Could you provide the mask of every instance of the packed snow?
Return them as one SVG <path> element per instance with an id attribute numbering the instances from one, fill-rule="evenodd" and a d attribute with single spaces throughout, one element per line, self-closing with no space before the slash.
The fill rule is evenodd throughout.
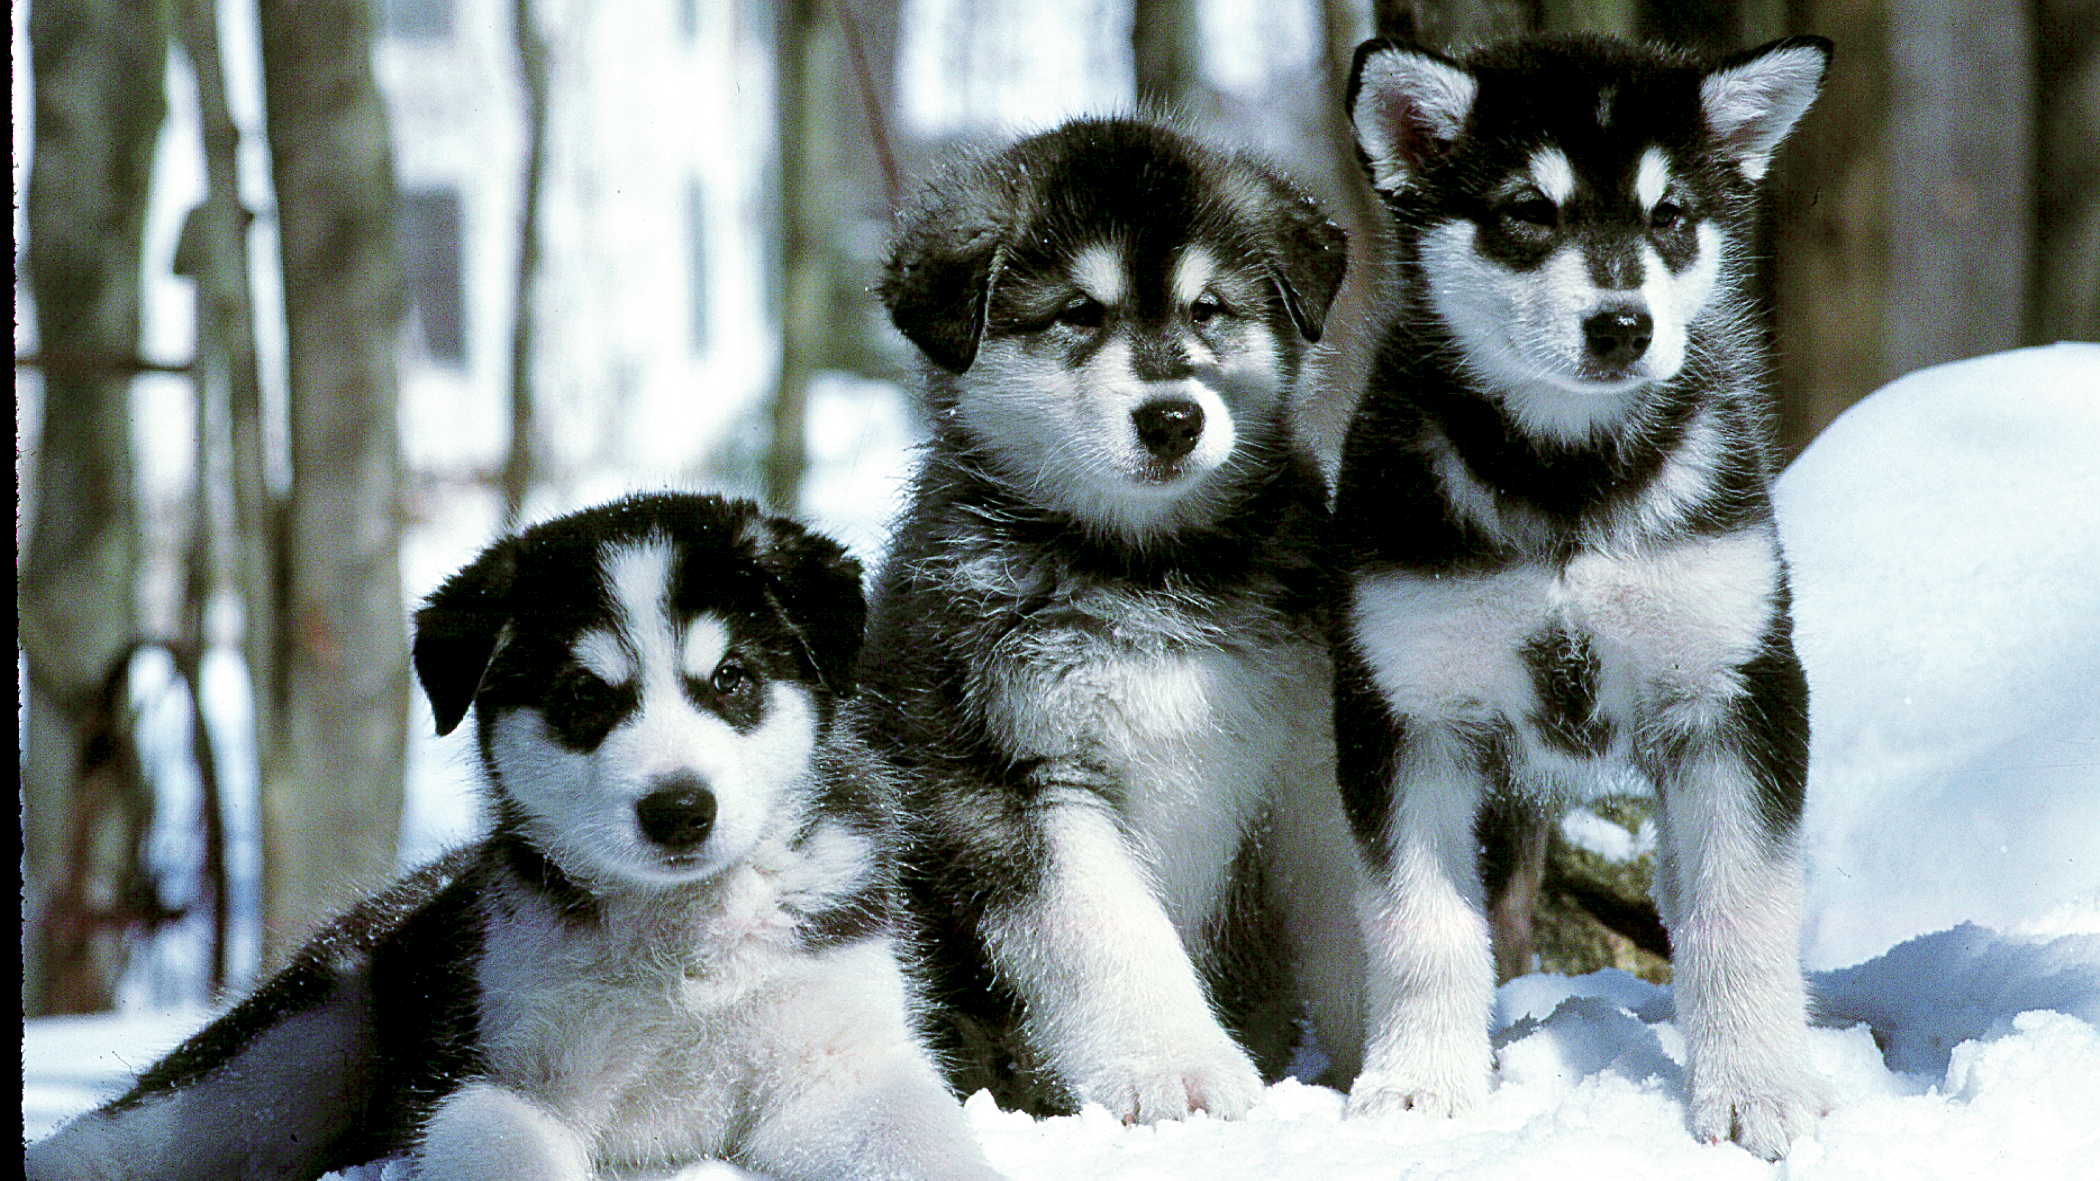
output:
<path id="1" fill-rule="evenodd" d="M 1777 1164 L 1693 1138 L 1685 1120 L 1683 1046 L 1669 990 L 1619 972 L 1518 978 L 1497 993 L 1498 1083 L 1484 1107 L 1452 1120 L 1415 1114 L 1347 1121 L 1340 1093 L 1294 1081 L 1279 1082 L 1249 1117 L 1126 1128 L 1099 1109 L 1048 1121 L 1000 1111 L 981 1094 L 965 1104 L 993 1162 L 1018 1181 L 1200 1178 L 1204 1181 L 1490 1178 L 2017 1178 L 2027 1181 L 2100 1177 L 2100 804 L 2100 344 L 2057 345 L 1942 366 L 1897 381 L 1841 417 L 1781 479 L 1778 508 L 1794 576 L 1800 648 L 1811 677 L 1816 745 L 1806 832 L 1812 917 L 1803 946 L 1820 1012 L 1808 1048 L 1837 1101 L 1820 1125 Z M 34 1137 L 119 1090 L 128 1076 L 205 1019 L 190 1011 L 34 1021 L 25 1027 L 24 1134 Z M 726 1165 L 689 1176 L 741 1177 Z"/>

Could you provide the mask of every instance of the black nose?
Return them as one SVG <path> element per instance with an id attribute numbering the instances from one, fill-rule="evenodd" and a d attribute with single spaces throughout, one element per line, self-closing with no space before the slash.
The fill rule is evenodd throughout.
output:
<path id="1" fill-rule="evenodd" d="M 717 812 L 716 797 L 699 779 L 689 776 L 679 776 L 663 780 L 655 790 L 637 802 L 635 809 L 642 834 L 653 843 L 673 851 L 691 850 L 709 837 Z"/>
<path id="2" fill-rule="evenodd" d="M 1652 340 L 1653 318 L 1644 310 L 1614 309 L 1592 315 L 1582 323 L 1589 355 L 1596 361 L 1611 367 L 1623 367 L 1640 358 L 1647 350 Z"/>
<path id="3" fill-rule="evenodd" d="M 1132 419 L 1140 441 L 1155 458 L 1169 462 L 1182 458 L 1193 450 L 1204 429 L 1204 415 L 1200 406 L 1193 401 L 1176 398 L 1149 402 L 1133 412 Z"/>

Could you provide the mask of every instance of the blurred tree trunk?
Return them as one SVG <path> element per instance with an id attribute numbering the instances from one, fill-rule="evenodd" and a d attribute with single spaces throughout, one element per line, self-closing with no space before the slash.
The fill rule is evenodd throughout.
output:
<path id="1" fill-rule="evenodd" d="M 1374 18 L 1381 29 L 1397 26 L 1397 16 L 1385 13 L 1388 8 L 1411 7 L 1415 40 L 1426 46 L 1457 50 L 1531 32 L 1534 26 L 1535 8 L 1531 0 L 1416 0 L 1412 5 L 1402 6 L 1374 0 Z"/>
<path id="2" fill-rule="evenodd" d="M 1202 67 L 1203 53 L 1198 0 L 1132 0 L 1131 36 L 1135 95 L 1140 109 L 1179 118 L 1198 126 L 1218 116 L 1218 98 L 1206 83 Z"/>
<path id="3" fill-rule="evenodd" d="M 2033 344 L 2065 340 L 2100 340 L 2100 3 L 2095 0 L 2040 0 L 2037 43 L 2038 179 L 2035 295 L 2028 338 Z"/>
<path id="4" fill-rule="evenodd" d="M 511 341 L 510 405 L 511 435 L 501 478 L 507 527 L 519 528 L 524 504 L 537 470 L 533 381 L 535 285 L 541 265 L 539 214 L 547 152 L 547 123 L 550 85 L 547 44 L 537 25 L 532 0 L 512 0 L 513 37 L 526 104 L 526 164 L 522 185 Z"/>
<path id="5" fill-rule="evenodd" d="M 1885 377 L 1925 366 L 2014 347 L 2023 341 L 2033 242 L 2034 54 L 2032 10 L 2026 0 L 2001 0 L 1955 5 L 1898 0 L 1889 4 L 1886 222 L 1890 233 L 1888 301 L 1882 323 L 1886 338 Z"/>
<path id="6" fill-rule="evenodd" d="M 128 653 L 138 627 L 134 595 L 140 549 L 130 437 L 129 394 L 139 340 L 142 236 L 155 144 L 166 106 L 161 86 L 168 46 L 162 6 L 149 0 L 35 0 L 27 14 L 35 104 L 24 269 L 36 306 L 38 348 L 45 360 L 42 425 L 34 461 L 35 517 L 18 587 L 18 638 L 28 669 L 23 762 L 25 915 L 36 936 L 24 939 L 24 1013 L 107 1009 L 124 959 L 121 932 L 101 925 L 89 911 L 116 911 L 142 873 L 138 855 L 152 806 L 135 774 L 111 776 L 99 753 L 85 749 L 103 711 L 105 683 Z M 101 849 L 93 863 L 72 863 L 72 852 Z M 78 874 L 77 891 L 60 884 Z"/>
<path id="7" fill-rule="evenodd" d="M 227 983 L 230 904 L 224 821 L 210 731 L 204 721 L 201 670 L 207 638 L 202 613 L 210 591 L 228 571 L 242 603 L 242 653 L 251 685 L 256 735 L 269 735 L 275 658 L 273 639 L 278 575 L 274 519 L 265 482 L 260 380 L 254 330 L 247 238 L 250 216 L 240 203 L 237 160 L 240 134 L 229 109 L 214 0 L 181 0 L 177 7 L 179 37 L 196 77 L 206 176 L 206 200 L 191 213 L 177 257 L 177 272 L 190 274 L 196 286 L 198 344 L 193 373 L 198 395 L 198 527 L 192 559 L 191 590 L 179 660 L 196 706 L 194 750 L 205 790 L 206 847 L 204 873 L 213 906 L 212 988 L 215 993 Z M 223 516 L 229 537 L 223 546 L 211 537 Z"/>
<path id="8" fill-rule="evenodd" d="M 801 482 L 807 467 L 805 421 L 808 384 L 818 365 L 827 331 L 832 276 L 823 234 L 826 220 L 818 205 L 827 195 L 818 184 L 830 122 L 825 117 L 824 25 L 817 0 L 780 0 L 777 15 L 775 60 L 782 290 L 780 359 L 771 411 L 771 438 L 764 474 L 764 499 L 773 510 L 791 514 L 798 508 Z"/>
<path id="9" fill-rule="evenodd" d="M 1889 97 L 1888 73 L 1883 64 L 1889 18 L 1884 0 L 1811 0 L 1797 27 L 1832 38 L 1837 49 L 1821 95 L 1776 157 L 1767 189 L 1771 256 L 1775 259 L 1771 317 L 1778 402 L 1777 435 L 1781 459 L 1793 457 L 1847 406 L 1880 384 L 1887 369 L 1885 342 L 1880 327 L 1889 297 L 1891 230 L 1884 213 L 1890 156 L 1885 138 Z"/>
<path id="10" fill-rule="evenodd" d="M 396 421 L 396 356 L 404 303 L 394 232 L 395 194 L 386 112 L 371 69 L 374 14 L 366 0 L 262 0 L 260 16 L 266 107 L 284 275 L 292 485 L 285 524 L 286 595 L 279 624 L 283 681 L 262 789 L 265 961 L 274 965 L 321 920 L 393 870 L 401 804 L 408 670 L 398 556 L 400 470 Z"/>

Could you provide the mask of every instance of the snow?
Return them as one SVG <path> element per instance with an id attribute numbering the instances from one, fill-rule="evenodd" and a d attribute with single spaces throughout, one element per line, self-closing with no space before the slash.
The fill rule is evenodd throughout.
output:
<path id="1" fill-rule="evenodd" d="M 2002 929 L 2100 931 L 2100 427 L 2100 344 L 2057 344 L 1938 366 L 1897 380 L 1846 412 L 1784 473 L 1777 486 L 1778 517 L 1793 576 L 1797 645 L 1811 682 L 1812 774 L 1805 830 L 1810 868 L 1806 962 L 1819 969 L 1860 962 L 1905 939 L 1969 920 Z"/>
<path id="2" fill-rule="evenodd" d="M 2059 345 L 1942 366 L 1898 381 L 1841 417 L 1781 479 L 1778 508 L 1794 576 L 1799 646 L 1811 676 L 1816 748 L 1805 828 L 1812 918 L 1804 949 L 1819 1010 L 1808 1052 L 1835 1095 L 1835 1109 L 1779 1163 L 1694 1139 L 1685 1122 L 1683 1044 L 1669 990 L 1620 972 L 1519 978 L 1499 989 L 1494 1024 L 1499 1080 L 1482 1108 L 1450 1120 L 1409 1113 L 1378 1120 L 1344 1120 L 1339 1092 L 1287 1080 L 1247 1117 L 1127 1128 L 1097 1109 L 1046 1121 L 1000 1111 L 981 1094 L 965 1107 L 993 1162 L 1017 1181 L 1458 1179 L 1821 1178 L 1852 1180 L 2006 1177 L 2035 1181 L 2100 1177 L 2100 741 L 2100 349 L 2100 345 Z M 194 1010 L 27 1022 L 24 1032 L 24 1133 L 32 1138 L 107 1096 L 204 1018 Z M 818 501 L 880 513 L 895 477 L 887 462 L 841 472 L 871 491 L 828 490 Z M 1632 849 L 1633 837 L 1574 821 L 1570 837 Z M 872 409 L 864 430 L 890 434 L 900 421 Z M 728 1167 L 687 1174 L 736 1178 Z"/>

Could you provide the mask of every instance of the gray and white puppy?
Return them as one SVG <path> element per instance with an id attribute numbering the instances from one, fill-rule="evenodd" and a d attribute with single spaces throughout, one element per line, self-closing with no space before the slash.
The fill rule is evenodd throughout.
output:
<path id="1" fill-rule="evenodd" d="M 1128 1121 L 1244 1113 L 1286 1064 L 1305 1003 L 1330 1054 L 1354 1061 L 1357 940 L 1347 913 L 1354 873 L 1332 773 L 1324 613 L 1330 583 L 1316 559 L 1326 519 L 1323 483 L 1294 449 L 1287 411 L 1345 267 L 1342 232 L 1270 167 L 1136 118 L 1077 121 L 951 170 L 905 218 L 880 292 L 896 325 L 922 351 L 933 434 L 874 595 L 863 669 L 874 741 L 902 771 L 909 818 L 905 887 L 925 936 L 940 1020 L 933 1037 L 963 1090 L 989 1086 L 1003 1103 L 1049 1112 L 1095 1102 Z"/>
<path id="2" fill-rule="evenodd" d="M 1805 1059 L 1805 990 L 1797 956 L 1803 890 L 1796 838 L 1807 768 L 1807 686 L 1792 647 L 1788 584 L 1770 506 L 1761 333 L 1743 298 L 1760 182 L 1773 152 L 1818 93 L 1829 44 L 1797 37 L 1726 58 L 1708 58 L 1597 39 L 1511 42 L 1454 59 L 1413 46 L 1374 41 L 1359 48 L 1349 101 L 1368 175 L 1394 219 L 1398 284 L 1368 388 L 1349 432 L 1338 482 L 1336 539 L 1348 582 L 1336 651 L 1340 779 L 1363 847 L 1381 882 L 1365 910 L 1371 961 L 1366 1070 L 1353 1087 L 1352 1111 L 1459 1110 L 1483 1098 L 1493 1069 L 1487 1027 L 1494 981 L 1476 861 L 1475 818 L 1492 798 L 1540 813 L 1618 774 L 1653 785 L 1661 824 L 1657 884 L 1689 1050 L 1689 1119 L 1695 1133 L 1775 1157 L 1824 1110 L 1823 1087 Z"/>
<path id="3" fill-rule="evenodd" d="M 845 721 L 863 618 L 859 568 L 837 544 L 738 500 L 661 494 L 594 508 L 502 538 L 435 592 L 417 618 L 415 664 L 442 732 L 473 716 L 493 825 L 490 834 L 358 905 L 304 946 L 279 975 L 139 1077 L 129 1092 L 29 1149 L 26 1175 L 39 1181 L 306 1179 L 371 1160 L 407 1156 L 423 1181 L 581 1181 L 602 1176 L 663 1177 L 710 1158 L 807 1181 L 997 1181 L 912 1026 L 916 993 L 896 954 L 892 786 Z"/>

